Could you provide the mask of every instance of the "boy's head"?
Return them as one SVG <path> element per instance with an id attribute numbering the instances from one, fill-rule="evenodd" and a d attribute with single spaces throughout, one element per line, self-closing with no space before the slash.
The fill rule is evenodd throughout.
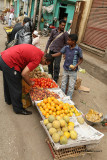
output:
<path id="1" fill-rule="evenodd" d="M 78 38 L 77 34 L 70 34 L 68 37 L 67 44 L 71 46 L 75 45 L 78 39 Z"/>

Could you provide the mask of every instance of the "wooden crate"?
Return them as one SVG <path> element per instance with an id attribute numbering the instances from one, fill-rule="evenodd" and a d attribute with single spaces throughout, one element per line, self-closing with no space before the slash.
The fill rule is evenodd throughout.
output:
<path id="1" fill-rule="evenodd" d="M 69 148 L 57 150 L 54 149 L 52 144 L 48 138 L 47 137 L 46 141 L 49 147 L 51 152 L 54 159 L 55 160 L 60 160 L 72 157 L 82 156 L 85 155 L 86 151 L 86 146 L 84 145 L 85 146 L 80 146 Z"/>
<path id="2" fill-rule="evenodd" d="M 22 94 L 25 94 L 30 93 L 28 92 L 32 89 L 31 88 L 23 79 L 22 81 Z"/>

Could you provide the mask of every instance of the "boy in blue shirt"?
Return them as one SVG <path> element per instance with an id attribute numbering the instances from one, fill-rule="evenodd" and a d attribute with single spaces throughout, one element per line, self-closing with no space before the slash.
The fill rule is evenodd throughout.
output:
<path id="1" fill-rule="evenodd" d="M 63 66 L 64 68 L 62 80 L 61 88 L 64 93 L 65 93 L 67 85 L 68 82 L 68 87 L 67 96 L 70 96 L 70 99 L 72 99 L 72 95 L 74 90 L 75 83 L 77 78 L 77 74 L 78 66 L 79 65 L 81 64 L 83 60 L 82 51 L 81 49 L 76 43 L 78 39 L 78 37 L 76 34 L 72 34 L 68 36 L 67 44 L 69 45 L 64 46 L 59 53 L 53 54 L 52 57 L 60 56 L 62 54 L 64 55 L 65 61 Z M 68 81 L 69 79 L 69 83 Z"/>

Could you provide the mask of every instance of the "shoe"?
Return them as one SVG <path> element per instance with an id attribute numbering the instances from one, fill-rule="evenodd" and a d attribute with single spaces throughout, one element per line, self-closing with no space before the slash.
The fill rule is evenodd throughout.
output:
<path id="1" fill-rule="evenodd" d="M 14 113 L 18 114 L 27 115 L 31 115 L 33 113 L 30 111 L 28 111 L 24 109 L 22 110 L 17 111 Z"/>

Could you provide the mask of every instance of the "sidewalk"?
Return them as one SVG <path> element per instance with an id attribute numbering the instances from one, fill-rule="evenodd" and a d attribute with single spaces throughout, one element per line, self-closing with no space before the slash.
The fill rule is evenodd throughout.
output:
<path id="1" fill-rule="evenodd" d="M 40 123 L 41 118 L 38 112 L 35 107 L 31 107 L 27 109 L 30 110 L 34 113 L 33 114 L 28 116 L 20 115 L 15 114 L 12 109 L 12 105 L 7 105 L 4 101 L 3 85 L 2 76 L 2 72 L 0 72 L 0 126 L 0 160 L 53 160 L 53 158 L 51 154 L 47 144 L 46 144 L 45 140 L 47 136 L 45 132 Z M 106 85 L 86 72 L 85 74 L 79 73 L 78 72 L 78 76 L 82 79 L 82 85 L 83 85 L 90 88 L 90 92 L 89 93 L 85 92 L 79 92 L 78 90 L 74 91 L 73 100 L 79 109 L 84 113 L 85 113 L 90 109 L 92 108 L 105 114 L 107 114 L 107 85 Z M 107 149 L 107 127 L 103 128 L 102 126 L 96 126 L 99 130 L 103 130 L 102 131 L 105 135 L 104 137 L 98 145 L 96 150 L 102 150 L 102 152 L 95 152 L 91 154 L 87 154 L 84 156 L 79 157 L 75 158 L 65 159 L 68 160 L 102 160 L 106 160 L 107 154 L 106 147 Z M 4 30 L 3 31 L 3 26 L 4 25 L 0 24 L 0 51 L 3 51 L 5 47 L 4 44 L 6 40 L 6 34 Z M 44 50 L 46 43 L 48 38 L 42 37 L 40 38 L 41 44 L 41 49 Z M 63 60 L 62 58 L 61 66 L 61 70 L 60 75 L 59 84 L 61 83 L 61 79 L 63 68 Z"/>

